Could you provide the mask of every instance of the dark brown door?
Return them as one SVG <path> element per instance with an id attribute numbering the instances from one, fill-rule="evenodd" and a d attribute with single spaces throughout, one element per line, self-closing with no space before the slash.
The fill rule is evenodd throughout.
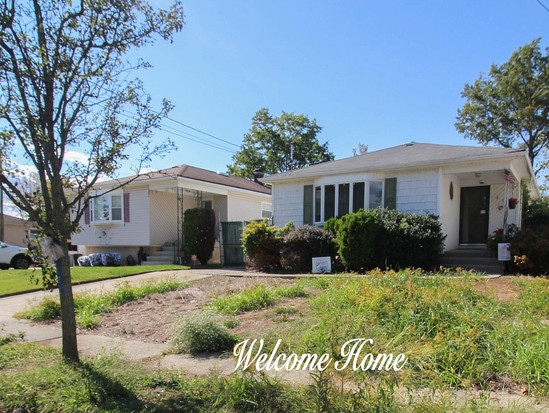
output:
<path id="1" fill-rule="evenodd" d="M 460 215 L 460 243 L 465 244 L 485 244 L 488 235 L 489 215 L 490 186 L 481 186 L 479 187 L 471 187 L 461 188 Z"/>

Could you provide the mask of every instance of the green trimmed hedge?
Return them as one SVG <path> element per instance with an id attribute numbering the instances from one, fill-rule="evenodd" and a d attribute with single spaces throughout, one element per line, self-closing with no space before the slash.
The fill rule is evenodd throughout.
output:
<path id="1" fill-rule="evenodd" d="M 195 208 L 184 211 L 183 231 L 185 246 L 188 252 L 195 255 L 202 265 L 206 265 L 208 261 L 212 256 L 215 242 L 215 214 L 212 209 Z"/>

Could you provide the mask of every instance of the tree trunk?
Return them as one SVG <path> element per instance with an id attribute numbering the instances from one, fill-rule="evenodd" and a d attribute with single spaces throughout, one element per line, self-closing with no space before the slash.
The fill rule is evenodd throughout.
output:
<path id="1" fill-rule="evenodd" d="M 79 358 L 77 342 L 76 323 L 74 307 L 74 303 L 70 270 L 70 258 L 66 244 L 64 243 L 63 248 L 64 252 L 64 256 L 57 261 L 58 283 L 61 307 L 62 335 L 62 354 L 64 359 L 73 362 L 78 362 Z"/>

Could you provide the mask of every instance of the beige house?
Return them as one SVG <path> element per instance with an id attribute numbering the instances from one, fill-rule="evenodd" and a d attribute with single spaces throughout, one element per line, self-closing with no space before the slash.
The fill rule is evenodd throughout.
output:
<path id="1" fill-rule="evenodd" d="M 296 226 L 304 224 L 322 225 L 327 219 L 360 209 L 391 208 L 413 213 L 430 213 L 438 216 L 446 237 L 445 250 L 457 249 L 460 245 L 485 245 L 487 236 L 497 229 L 510 224 L 521 225 L 521 182 L 526 184 L 532 198 L 540 197 L 530 161 L 525 151 L 513 149 L 430 144 L 410 142 L 406 144 L 274 175 L 261 179 L 273 187 L 273 224 L 281 227 L 291 220 Z"/>
<path id="2" fill-rule="evenodd" d="M 182 165 L 164 170 L 149 173 L 134 180 L 119 189 L 111 190 L 131 178 L 98 183 L 91 195 L 90 206 L 81 220 L 81 231 L 72 235 L 72 244 L 78 246 L 78 252 L 82 254 L 118 252 L 124 257 L 131 254 L 135 257 L 139 247 L 143 246 L 148 254 L 150 262 L 169 263 L 178 261 L 184 242 L 182 234 L 182 219 L 184 211 L 190 208 L 201 207 L 215 210 L 219 232 L 221 232 L 221 223 L 254 220 L 271 217 L 271 190 L 261 183 L 186 165 Z M 218 236 L 212 262 L 217 263 L 223 262 L 223 250 Z"/>
<path id="3" fill-rule="evenodd" d="M 13 245 L 23 247 L 27 247 L 30 239 L 34 238 L 33 237 L 34 226 L 33 222 L 16 217 L 3 214 L 4 226 L 4 242 Z"/>

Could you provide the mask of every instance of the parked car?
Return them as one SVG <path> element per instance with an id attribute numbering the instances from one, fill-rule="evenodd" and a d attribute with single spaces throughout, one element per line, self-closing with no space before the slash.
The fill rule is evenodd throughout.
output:
<path id="1" fill-rule="evenodd" d="M 0 242 L 0 269 L 6 269 L 12 267 L 16 269 L 27 269 L 32 262 L 31 258 L 27 254 L 28 249 L 3 243 L 4 242 Z"/>

